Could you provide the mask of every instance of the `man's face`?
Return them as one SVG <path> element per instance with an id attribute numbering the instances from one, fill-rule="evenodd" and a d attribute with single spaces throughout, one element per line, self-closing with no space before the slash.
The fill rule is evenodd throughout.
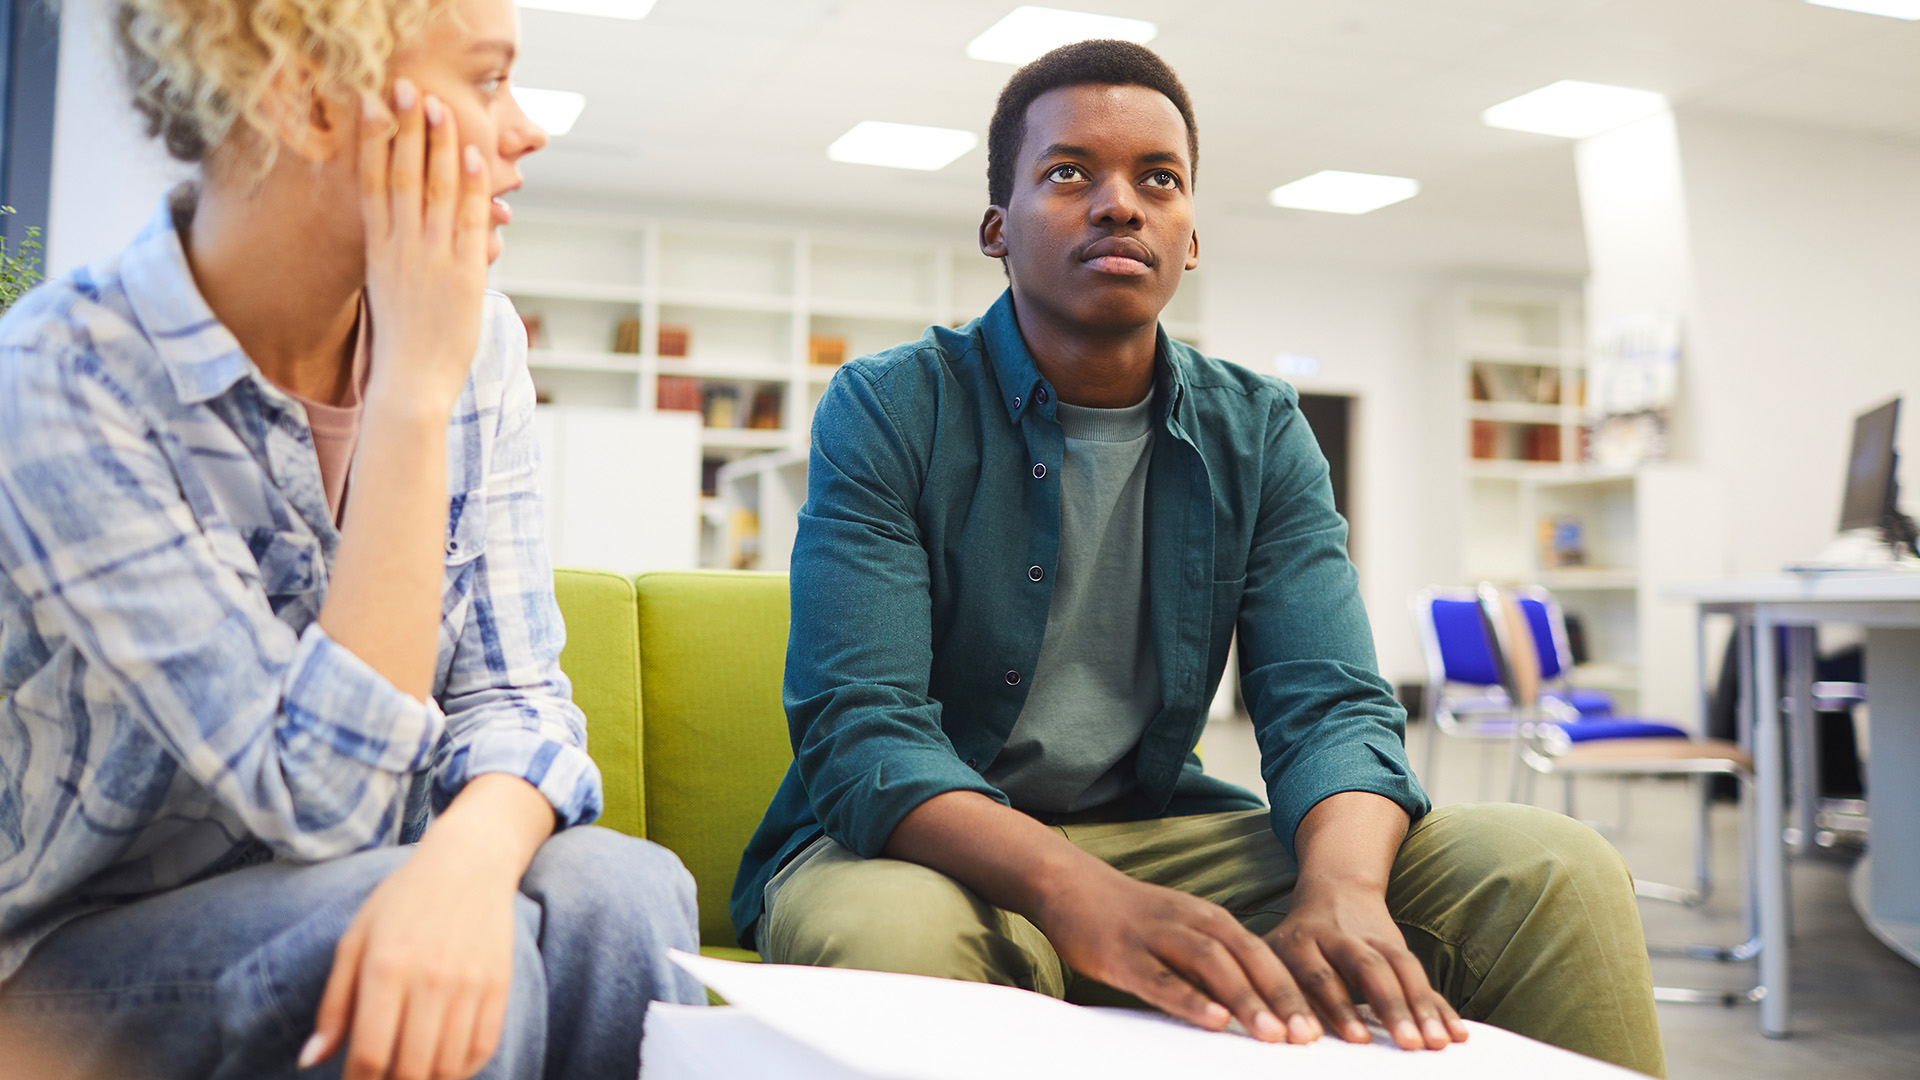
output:
<path id="1" fill-rule="evenodd" d="M 1198 242 L 1193 223 L 1192 170 L 1185 124 L 1171 100 L 1148 87 L 1095 84 L 1053 89 L 1031 102 L 1008 206 L 989 208 L 981 229 L 982 252 L 1006 259 L 1018 304 L 1043 308 L 1060 321 L 1095 333 L 1153 324 L 1176 291 L 1184 272 L 1198 266 Z"/>

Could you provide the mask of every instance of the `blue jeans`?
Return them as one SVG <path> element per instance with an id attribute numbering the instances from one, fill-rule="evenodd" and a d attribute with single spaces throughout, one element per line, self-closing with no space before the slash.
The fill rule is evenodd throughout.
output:
<path id="1" fill-rule="evenodd" d="M 0 993 L 0 1035 L 8 1045 L 23 1036 L 66 1075 L 173 1078 L 292 1077 L 297 1053 L 310 1034 L 338 941 L 371 891 L 404 861 L 410 848 L 386 848 L 313 865 L 270 863 L 235 871 L 72 922 L 42 943 Z M 634 1080 L 644 1012 L 650 999 L 703 1004 L 705 991 L 666 958 L 669 947 L 698 952 L 694 883 L 675 855 L 654 844 L 596 827 L 576 827 L 550 837 L 534 858 L 517 896 L 512 985 L 499 1049 L 479 1075 L 488 1078 L 614 1078 Z M 308 1075 L 339 1075 L 343 1051 Z"/>

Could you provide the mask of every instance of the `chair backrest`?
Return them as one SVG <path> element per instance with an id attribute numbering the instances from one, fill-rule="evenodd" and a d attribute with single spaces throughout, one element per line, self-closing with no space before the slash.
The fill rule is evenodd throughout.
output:
<path id="1" fill-rule="evenodd" d="M 1480 599 L 1472 588 L 1435 588 L 1424 589 L 1412 599 L 1412 610 L 1428 665 L 1430 698 L 1441 691 L 1446 683 L 1455 683 L 1481 687 L 1498 687 L 1501 681 L 1495 644 L 1488 634 L 1480 613 Z"/>
<path id="2" fill-rule="evenodd" d="M 792 759 L 781 691 L 789 622 L 788 579 L 785 573 L 706 572 L 649 572 L 635 578 L 644 723 L 645 817 L 648 837 L 676 852 L 692 873 L 698 885 L 701 939 L 706 946 L 736 945 L 727 905 L 741 857 Z"/>
<path id="3" fill-rule="evenodd" d="M 573 699 L 586 715 L 589 750 L 602 774 L 605 804 L 598 823 L 633 836 L 646 836 L 638 604 L 633 581 L 625 576 L 600 570 L 558 569 L 554 574 L 555 593 L 568 632 L 559 663 L 573 685 Z"/>
<path id="4" fill-rule="evenodd" d="M 1540 678 L 1543 682 L 1552 683 L 1564 677 L 1572 666 L 1572 655 L 1566 631 L 1564 614 L 1556 599 L 1546 589 L 1535 586 L 1524 586 L 1509 590 L 1527 621 L 1538 657 Z"/>

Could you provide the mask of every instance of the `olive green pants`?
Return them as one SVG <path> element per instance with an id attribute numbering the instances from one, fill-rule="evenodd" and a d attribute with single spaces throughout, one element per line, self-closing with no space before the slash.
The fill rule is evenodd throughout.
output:
<path id="1" fill-rule="evenodd" d="M 1386 897 L 1388 908 L 1432 983 L 1463 1016 L 1656 1076 L 1665 1068 L 1645 943 L 1629 874 L 1620 856 L 1590 828 L 1554 812 L 1509 803 L 1437 808 L 1414 825 L 1395 858 Z M 768 886 L 759 942 L 769 961 L 902 972 L 1012 985 L 1060 997 L 1097 1001 L 1114 993 L 1066 968 L 1039 928 L 1024 917 L 990 905 L 947 876 L 917 864 L 888 858 L 864 859 L 825 839 L 787 866 Z M 1219 903 L 1257 935 L 1274 929 L 1287 913 L 1299 868 L 1274 835 L 1265 810 L 1132 822 L 1056 826 L 1075 845 L 1136 879 L 1171 887 Z"/>

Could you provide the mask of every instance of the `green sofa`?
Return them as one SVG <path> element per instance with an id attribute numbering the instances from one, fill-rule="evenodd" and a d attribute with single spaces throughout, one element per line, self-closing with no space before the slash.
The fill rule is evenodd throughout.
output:
<path id="1" fill-rule="evenodd" d="M 560 569 L 554 583 L 569 638 L 560 660 L 587 720 L 590 750 L 604 777 L 605 807 L 599 824 L 659 843 L 678 854 L 698 882 L 702 952 L 731 959 L 759 959 L 737 946 L 727 909 L 738 861 L 792 759 L 780 692 L 788 629 L 788 587 L 786 574 L 734 572 L 652 572 L 629 578 L 605 571 Z"/>

